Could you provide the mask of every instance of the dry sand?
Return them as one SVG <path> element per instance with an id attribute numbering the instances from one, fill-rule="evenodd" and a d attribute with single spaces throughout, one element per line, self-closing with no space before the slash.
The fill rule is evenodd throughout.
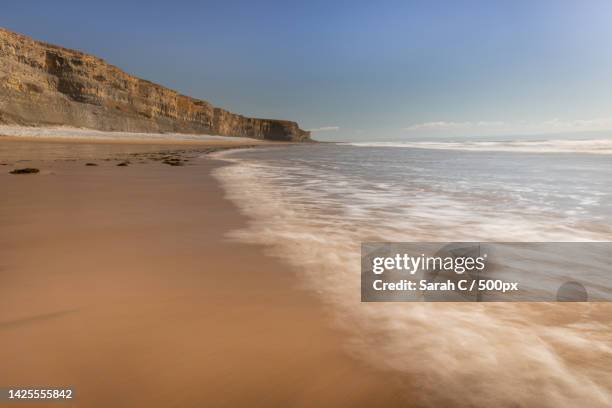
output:
<path id="1" fill-rule="evenodd" d="M 144 144 L 179 144 L 183 143 L 194 144 L 207 144 L 211 143 L 240 144 L 267 143 L 266 141 L 241 137 L 234 137 L 200 134 L 168 133 L 148 133 L 112 131 L 104 131 L 66 126 L 30 126 L 4 125 L 0 124 L 0 134 L 5 138 L 9 138 L 33 141 L 55 140 L 64 142 L 111 143 L 133 144 L 137 143 Z"/>
<path id="2" fill-rule="evenodd" d="M 209 171 L 222 163 L 212 159 L 191 159 L 185 166 L 175 167 L 130 156 L 132 164 L 124 168 L 115 165 L 132 151 L 153 151 L 160 147 L 137 145 L 74 145 L 0 140 L 0 183 L 2 190 L 0 213 L 0 386 L 66 386 L 75 388 L 76 400 L 67 406 L 91 407 L 290 406 L 372 406 L 409 405 L 400 391 L 400 380 L 388 373 L 376 371 L 351 358 L 342 347 L 343 335 L 328 327 L 329 316 L 313 296 L 300 288 L 290 267 L 263 255 L 262 248 L 226 241 L 223 234 L 247 222 L 225 198 Z M 30 175 L 9 175 L 13 167 L 38 167 L 42 172 Z M 87 161 L 95 161 L 99 166 L 85 167 Z"/>

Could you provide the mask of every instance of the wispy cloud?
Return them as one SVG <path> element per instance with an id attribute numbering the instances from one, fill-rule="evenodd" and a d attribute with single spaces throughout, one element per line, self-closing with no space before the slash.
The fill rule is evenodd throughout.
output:
<path id="1" fill-rule="evenodd" d="M 542 127 L 551 129 L 572 130 L 607 130 L 612 129 L 612 118 L 581 119 L 571 120 L 561 120 L 556 118 L 542 123 Z"/>
<path id="2" fill-rule="evenodd" d="M 462 122 L 442 121 L 438 121 L 434 122 L 428 122 L 417 124 L 405 128 L 403 129 L 409 131 L 414 130 L 431 129 L 435 130 L 458 129 L 480 128 L 487 127 L 503 127 L 505 124 L 505 122 L 497 121 Z"/>
<path id="3" fill-rule="evenodd" d="M 307 129 L 308 131 L 315 132 L 337 131 L 341 128 L 337 126 L 325 126 L 323 127 Z"/>
<path id="4" fill-rule="evenodd" d="M 539 121 L 516 121 L 512 122 L 498 121 L 467 121 L 463 122 L 445 121 L 440 121 L 426 122 L 409 126 L 402 130 L 409 132 L 429 132 L 434 133 L 444 131 L 452 133 L 475 134 L 475 135 L 490 134 L 519 134 L 542 133 L 555 133 L 572 132 L 612 130 L 612 118 L 577 119 L 569 120 L 563 120 L 556 118 L 551 120 Z"/>

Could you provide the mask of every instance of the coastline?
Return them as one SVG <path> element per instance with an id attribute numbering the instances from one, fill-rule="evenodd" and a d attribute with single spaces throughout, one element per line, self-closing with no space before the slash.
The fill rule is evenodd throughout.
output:
<path id="1" fill-rule="evenodd" d="M 15 155 L 30 152 L 32 157 L 12 157 L 0 173 L 5 193 L 1 205 L 0 272 L 0 333 L 1 384 L 73 386 L 76 392 L 75 406 L 185 406 L 199 401 L 214 405 L 273 405 L 366 406 L 406 404 L 400 379 L 353 359 L 344 348 L 342 335 L 328 325 L 329 313 L 314 295 L 302 289 L 290 266 L 265 255 L 262 247 L 225 240 L 227 232 L 244 226 L 248 220 L 229 202 L 211 172 L 224 164 L 218 160 L 194 157 L 178 168 L 150 159 L 155 150 L 152 146 L 121 144 L 54 144 L 22 141 L 4 148 Z M 7 172 L 15 165 L 41 168 L 40 175 L 12 175 Z M 136 158 L 127 168 L 115 165 L 125 154 Z M 84 166 L 93 157 L 97 167 Z M 86 158 L 67 155 L 79 155 L 86 149 Z"/>

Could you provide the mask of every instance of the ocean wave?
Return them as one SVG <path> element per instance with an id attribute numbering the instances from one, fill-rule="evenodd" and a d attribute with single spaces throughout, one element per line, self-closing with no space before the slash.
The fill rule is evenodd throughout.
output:
<path id="1" fill-rule="evenodd" d="M 486 213 L 486 205 L 481 207 L 436 190 L 421 190 L 417 199 L 410 201 L 407 195 L 395 193 L 389 184 L 372 183 L 360 177 L 330 171 L 332 164 L 304 165 L 297 161 L 283 162 L 245 159 L 238 153 L 222 156 L 231 164 L 217 169 L 215 175 L 221 182 L 228 196 L 250 220 L 247 228 L 231 232 L 230 238 L 250 243 L 263 244 L 269 253 L 292 265 L 306 286 L 319 295 L 324 303 L 333 307 L 336 324 L 347 333 L 347 349 L 356 357 L 380 369 L 393 371 L 406 379 L 406 392 L 415 396 L 415 405 L 427 407 L 446 406 L 468 407 L 509 406 L 569 407 L 577 406 L 604 407 L 612 403 L 612 378 L 608 375 L 612 357 L 611 306 L 604 304 L 502 304 L 360 303 L 360 241 L 513 241 L 604 240 L 612 235 L 611 229 L 592 230 L 535 212 Z"/>
<path id="2" fill-rule="evenodd" d="M 612 155 L 612 140 L 606 139 L 592 139 L 590 140 L 535 140 L 529 141 L 525 140 L 503 141 L 472 141 L 450 142 L 356 142 L 344 144 L 360 147 L 385 147 L 445 150 L 480 151 L 504 152 L 539 153 L 574 153 Z"/>

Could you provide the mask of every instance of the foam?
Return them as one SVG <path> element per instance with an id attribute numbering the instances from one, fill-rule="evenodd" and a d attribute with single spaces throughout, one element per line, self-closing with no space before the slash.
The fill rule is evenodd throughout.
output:
<path id="1" fill-rule="evenodd" d="M 413 206 L 397 201 L 406 199 L 356 177 L 313 170 L 296 164 L 288 168 L 264 161 L 245 160 L 237 153 L 222 157 L 232 164 L 217 169 L 215 175 L 222 183 L 228 196 L 250 220 L 248 227 L 231 233 L 229 238 L 265 245 L 269 254 L 280 258 L 294 266 L 305 285 L 320 296 L 335 312 L 335 324 L 347 332 L 347 347 L 354 356 L 378 368 L 407 376 L 406 392 L 417 396 L 415 403 L 422 406 L 490 407 L 502 406 L 571 407 L 575 406 L 604 407 L 612 403 L 612 378 L 608 375 L 612 360 L 612 337 L 609 318 L 611 308 L 604 304 L 431 304 L 369 304 L 360 302 L 360 242 L 367 240 L 398 241 L 540 241 L 605 240 L 611 236 L 611 230 L 598 231 L 559 221 L 542 214 L 491 214 L 436 191 L 423 190 Z"/>
<path id="2" fill-rule="evenodd" d="M 592 140 L 553 140 L 531 141 L 522 140 L 508 141 L 474 141 L 452 142 L 365 142 L 345 143 L 348 145 L 362 147 L 385 147 L 445 150 L 480 151 L 503 152 L 542 153 L 580 153 L 589 154 L 612 155 L 612 140 L 606 139 L 594 139 Z"/>

